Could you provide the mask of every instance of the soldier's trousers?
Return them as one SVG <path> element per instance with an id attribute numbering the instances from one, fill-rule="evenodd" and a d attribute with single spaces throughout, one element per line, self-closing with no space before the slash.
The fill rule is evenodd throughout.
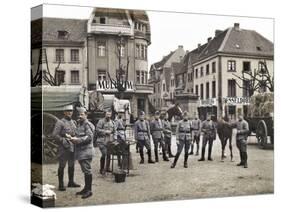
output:
<path id="1" fill-rule="evenodd" d="M 168 153 L 170 157 L 172 155 L 171 148 L 171 137 L 165 136 L 164 139 L 165 147 L 165 149 Z"/>
<path id="2" fill-rule="evenodd" d="M 66 163 L 68 163 L 68 167 L 71 168 L 75 167 L 74 166 L 75 159 L 74 158 L 74 153 L 72 152 L 67 151 L 65 152 L 61 155 L 59 157 L 59 169 L 64 169 L 66 165 Z"/>
<path id="3" fill-rule="evenodd" d="M 202 149 L 202 153 L 201 158 L 204 158 L 205 156 L 205 152 L 206 146 L 208 143 L 208 158 L 211 158 L 212 150 L 213 142 L 213 138 L 210 136 L 204 136 L 203 139 Z"/>
<path id="4" fill-rule="evenodd" d="M 177 145 L 177 154 L 180 155 L 184 147 L 184 149 L 185 155 L 186 153 L 187 155 L 190 147 L 191 141 L 192 140 L 186 139 L 184 140 L 179 140 L 179 143 Z"/>
<path id="5" fill-rule="evenodd" d="M 92 158 L 88 158 L 90 159 L 86 159 L 80 160 L 78 161 L 80 165 L 82 171 L 85 175 L 89 175 L 92 174 L 92 170 L 91 166 Z"/>
<path id="6" fill-rule="evenodd" d="M 162 148 L 162 150 L 163 159 L 166 159 L 167 155 L 166 157 L 166 150 L 165 146 L 166 147 L 164 142 L 162 138 L 154 138 L 153 140 L 154 146 L 155 160 L 157 161 L 159 160 L 158 155 L 158 148 L 160 144 Z"/>
<path id="7" fill-rule="evenodd" d="M 98 144 L 100 152 L 101 152 L 100 165 L 100 172 L 101 174 L 104 170 L 105 165 L 106 157 L 108 158 L 109 156 L 107 154 L 107 146 L 103 144 Z M 107 158 L 107 162 L 109 161 Z"/>
<path id="8" fill-rule="evenodd" d="M 236 142 L 237 147 L 239 150 L 240 157 L 241 163 L 245 164 L 246 162 L 247 164 L 247 157 L 248 159 L 247 150 L 247 143 L 246 139 L 238 139 Z"/>

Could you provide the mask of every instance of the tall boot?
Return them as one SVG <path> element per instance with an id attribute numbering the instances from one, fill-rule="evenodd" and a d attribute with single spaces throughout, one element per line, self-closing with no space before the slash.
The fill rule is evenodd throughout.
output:
<path id="1" fill-rule="evenodd" d="M 58 190 L 61 191 L 65 191 L 66 189 L 64 186 L 64 169 L 62 168 L 58 168 L 58 176 L 59 186 Z"/>
<path id="2" fill-rule="evenodd" d="M 199 155 L 199 150 L 200 146 L 199 148 L 199 143 L 196 144 L 197 148 L 196 151 L 196 155 Z"/>
<path id="3" fill-rule="evenodd" d="M 193 150 L 194 148 L 194 143 L 192 143 L 191 146 L 191 150 L 189 154 L 192 155 L 194 154 Z"/>
<path id="4" fill-rule="evenodd" d="M 111 158 L 110 154 L 107 154 L 106 157 L 106 172 L 111 172 L 110 167 L 111 160 L 110 156 Z"/>
<path id="5" fill-rule="evenodd" d="M 244 163 L 244 168 L 248 168 L 247 158 L 248 160 L 247 152 L 243 152 L 244 161 L 243 159 Z"/>
<path id="6" fill-rule="evenodd" d="M 172 154 L 171 148 L 171 144 L 169 144 L 168 147 L 168 154 L 170 158 L 172 157 L 176 157 Z"/>
<path id="7" fill-rule="evenodd" d="M 211 158 L 212 150 L 212 144 L 210 145 L 209 143 L 208 150 L 208 159 L 209 161 L 213 161 L 212 156 Z"/>
<path id="8" fill-rule="evenodd" d="M 158 148 L 154 148 L 155 158 L 155 162 L 159 162 L 158 153 Z"/>
<path id="9" fill-rule="evenodd" d="M 86 182 L 85 180 L 86 188 L 86 190 L 83 194 L 81 198 L 84 199 L 88 198 L 88 197 L 92 196 L 92 174 L 88 175 L 85 175 Z"/>
<path id="10" fill-rule="evenodd" d="M 143 149 L 139 149 L 140 158 L 141 158 L 140 164 L 144 164 L 144 156 Z"/>
<path id="11" fill-rule="evenodd" d="M 74 182 L 74 167 L 68 167 L 68 176 L 69 178 L 68 187 L 80 187 L 80 185 Z"/>
<path id="12" fill-rule="evenodd" d="M 105 173 L 105 168 L 104 170 L 105 164 L 105 157 L 101 157 L 100 160 L 100 174 L 104 175 Z"/>
<path id="13" fill-rule="evenodd" d="M 197 161 L 205 161 L 205 147 L 202 147 L 201 154 L 201 158 Z"/>
<path id="14" fill-rule="evenodd" d="M 155 163 L 152 159 L 151 154 L 151 150 L 149 150 L 151 149 L 147 150 L 148 158 L 148 163 Z"/>
<path id="15" fill-rule="evenodd" d="M 169 161 L 169 160 L 166 153 L 166 147 L 164 144 L 162 148 L 163 160 L 165 161 Z"/>
<path id="16" fill-rule="evenodd" d="M 243 166 L 244 164 L 243 157 L 243 153 L 239 150 L 240 159 L 240 163 L 237 164 L 237 166 Z"/>
<path id="17" fill-rule="evenodd" d="M 188 153 L 185 153 L 184 158 L 184 168 L 188 168 L 187 162 L 188 158 Z"/>
<path id="18" fill-rule="evenodd" d="M 171 166 L 171 168 L 175 168 L 177 162 L 180 155 L 180 153 L 177 153 Z"/>
<path id="19" fill-rule="evenodd" d="M 86 192 L 87 188 L 87 176 L 88 175 L 84 174 L 84 183 L 85 181 L 84 187 L 81 191 L 77 192 L 76 191 L 76 195 L 82 195 Z"/>

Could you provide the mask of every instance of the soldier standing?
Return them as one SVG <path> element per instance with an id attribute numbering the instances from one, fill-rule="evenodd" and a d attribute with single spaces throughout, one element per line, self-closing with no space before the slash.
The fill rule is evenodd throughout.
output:
<path id="1" fill-rule="evenodd" d="M 197 118 L 199 117 L 197 116 L 195 116 L 194 121 L 193 119 L 191 123 L 192 129 L 192 135 L 191 152 L 188 154 L 193 155 L 194 153 L 193 151 L 194 147 L 195 142 L 196 144 L 196 155 L 199 155 L 200 140 L 201 126 L 201 120 Z"/>
<path id="2" fill-rule="evenodd" d="M 188 113 L 185 111 L 183 114 L 183 120 L 181 120 L 178 124 L 176 131 L 177 143 L 177 153 L 175 157 L 174 161 L 171 166 L 171 168 L 175 168 L 177 161 L 182 151 L 183 147 L 185 148 L 184 161 L 184 168 L 188 168 L 187 162 L 188 158 L 188 153 L 191 141 L 191 134 L 192 132 L 191 123 L 188 119 Z"/>
<path id="3" fill-rule="evenodd" d="M 171 146 L 172 130 L 170 121 L 168 119 L 168 113 L 165 113 L 164 119 L 163 122 L 164 141 L 165 145 L 165 149 L 168 153 L 168 157 L 174 157 L 173 153 L 172 155 Z"/>
<path id="4" fill-rule="evenodd" d="M 93 145 L 94 127 L 87 119 L 87 113 L 86 109 L 80 107 L 79 112 L 79 117 L 77 129 L 75 138 L 69 135 L 70 142 L 71 141 L 75 146 L 75 159 L 77 159 L 81 167 L 81 169 L 84 174 L 84 182 L 85 180 L 84 188 L 80 191 L 75 194 L 78 195 L 82 195 L 82 199 L 88 198 L 88 197 L 92 196 L 92 170 L 91 165 L 93 154 Z"/>
<path id="5" fill-rule="evenodd" d="M 75 136 L 76 130 L 76 123 L 73 119 L 72 121 L 73 110 L 73 106 L 72 105 L 68 105 L 64 107 L 64 117 L 56 123 L 52 134 L 55 140 L 58 144 L 59 145 L 58 150 L 58 157 L 59 161 L 58 174 L 59 188 L 57 188 L 61 191 L 65 191 L 66 190 L 64 186 L 64 169 L 66 165 L 67 162 L 68 164 L 68 179 L 69 177 L 68 187 L 80 187 L 80 185 L 76 184 L 74 181 L 74 166 L 75 162 L 74 155 L 74 147 L 73 143 L 69 140 L 68 136 Z"/>
<path id="6" fill-rule="evenodd" d="M 124 168 L 122 166 L 122 161 L 125 161 L 126 158 L 123 156 L 125 156 L 126 146 L 127 148 L 126 141 L 126 136 L 125 132 L 126 126 L 122 118 L 122 114 L 119 113 L 116 120 L 115 121 L 115 126 L 117 134 L 117 141 L 120 148 L 121 153 L 117 155 L 118 159 L 118 165 L 120 168 Z M 122 155 L 122 159 L 121 157 Z"/>
<path id="7" fill-rule="evenodd" d="M 109 171 L 110 161 L 110 156 L 108 152 L 108 147 L 113 141 L 117 140 L 116 134 L 116 130 L 114 122 L 111 119 L 112 112 L 111 111 L 107 111 L 105 114 L 105 118 L 99 120 L 97 124 L 96 131 L 97 129 L 97 143 L 101 152 L 100 165 L 100 172 L 103 176 L 105 173 L 105 160 L 106 162 L 106 171 Z"/>
<path id="8" fill-rule="evenodd" d="M 236 165 L 239 166 L 244 166 L 244 168 L 248 168 L 248 164 L 247 161 L 248 157 L 247 152 L 247 139 L 249 131 L 248 121 L 244 120 L 242 115 L 240 115 L 238 116 L 238 120 L 236 123 L 237 131 L 236 140 L 236 144 L 239 150 L 240 158 L 240 163 Z"/>
<path id="9" fill-rule="evenodd" d="M 197 161 L 205 161 L 205 149 L 208 142 L 208 159 L 209 161 L 213 161 L 212 157 L 211 156 L 212 152 L 213 140 L 215 139 L 216 135 L 216 130 L 214 122 L 211 119 L 211 115 L 208 115 L 207 118 L 202 124 L 201 130 L 204 134 L 203 135 L 203 143 L 201 153 L 201 158 Z"/>
<path id="10" fill-rule="evenodd" d="M 135 122 L 134 128 L 135 134 L 135 140 L 137 141 L 139 148 L 140 159 L 141 158 L 140 164 L 143 164 L 144 162 L 144 154 L 143 150 L 144 146 L 146 147 L 148 155 L 148 163 L 155 163 L 151 158 L 151 154 L 150 135 L 150 129 L 149 124 L 145 119 L 145 114 L 142 110 L 140 113 L 139 120 Z"/>
<path id="11" fill-rule="evenodd" d="M 158 148 L 159 144 L 161 145 L 162 149 L 163 160 L 165 161 L 169 161 L 169 160 L 166 155 L 165 145 L 164 142 L 163 125 L 162 121 L 160 118 L 160 113 L 157 111 L 156 110 L 154 120 L 151 121 L 150 126 L 151 133 L 154 145 L 155 158 L 155 162 L 157 162 L 159 161 L 158 154 Z"/>

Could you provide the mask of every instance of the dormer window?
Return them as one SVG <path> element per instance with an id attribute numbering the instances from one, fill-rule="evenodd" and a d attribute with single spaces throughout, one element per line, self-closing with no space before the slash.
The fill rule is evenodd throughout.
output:
<path id="1" fill-rule="evenodd" d="M 58 30 L 58 39 L 68 39 L 69 32 L 68 34 L 68 32 L 64 30 L 60 30 L 59 32 Z"/>
<path id="2" fill-rule="evenodd" d="M 256 46 L 257 51 L 261 51 L 262 50 L 260 46 Z"/>

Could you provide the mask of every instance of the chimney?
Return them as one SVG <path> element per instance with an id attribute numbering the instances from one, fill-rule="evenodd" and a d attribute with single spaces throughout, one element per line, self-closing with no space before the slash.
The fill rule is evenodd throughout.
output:
<path id="1" fill-rule="evenodd" d="M 215 30 L 215 37 L 217 37 L 221 32 L 222 34 L 222 30 Z"/>
<path id="2" fill-rule="evenodd" d="M 178 45 L 179 50 L 180 48 L 183 49 L 183 45 Z"/>
<path id="3" fill-rule="evenodd" d="M 235 30 L 239 30 L 239 23 L 234 23 L 234 28 Z"/>
<path id="4" fill-rule="evenodd" d="M 201 44 L 199 42 L 197 46 L 199 49 L 201 46 Z"/>
<path id="5" fill-rule="evenodd" d="M 208 37 L 207 42 L 209 43 L 211 41 L 212 37 Z"/>

